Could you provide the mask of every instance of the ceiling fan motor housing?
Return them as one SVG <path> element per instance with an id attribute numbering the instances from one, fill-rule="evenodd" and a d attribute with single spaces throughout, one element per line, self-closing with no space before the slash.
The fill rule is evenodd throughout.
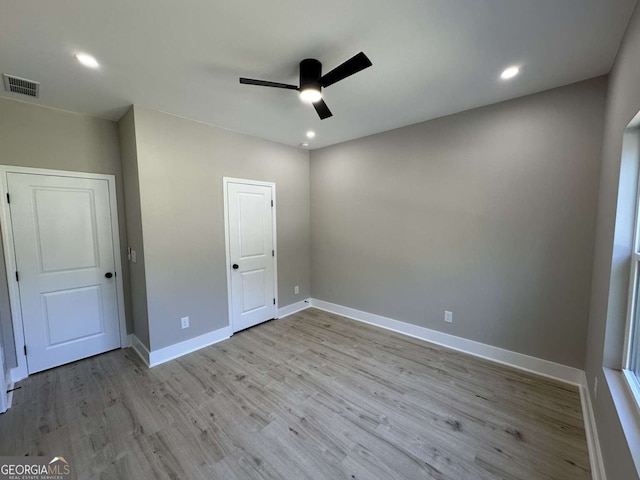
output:
<path id="1" fill-rule="evenodd" d="M 322 75 L 322 63 L 316 59 L 305 59 L 300 62 L 300 75 L 299 90 L 302 91 L 309 88 L 321 91 L 321 86 L 319 81 Z"/>

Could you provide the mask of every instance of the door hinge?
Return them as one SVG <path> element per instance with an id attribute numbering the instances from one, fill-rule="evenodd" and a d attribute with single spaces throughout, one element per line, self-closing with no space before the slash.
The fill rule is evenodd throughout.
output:
<path id="1" fill-rule="evenodd" d="M 274 306 L 276 304 L 276 300 L 274 297 L 273 302 Z"/>
<path id="2" fill-rule="evenodd" d="M 18 283 L 19 281 L 19 275 L 18 271 L 15 272 L 16 280 Z"/>
<path id="3" fill-rule="evenodd" d="M 274 201 L 272 199 L 271 201 L 271 207 L 275 206 L 274 205 Z"/>
<path id="4" fill-rule="evenodd" d="M 275 252 L 276 251 L 272 250 L 272 257 L 275 257 Z"/>
<path id="5" fill-rule="evenodd" d="M 11 194 L 7 193 L 6 194 L 7 203 L 11 204 L 10 203 L 10 195 Z"/>
<path id="6" fill-rule="evenodd" d="M 27 348 L 25 343 L 24 348 L 24 355 L 27 356 Z"/>

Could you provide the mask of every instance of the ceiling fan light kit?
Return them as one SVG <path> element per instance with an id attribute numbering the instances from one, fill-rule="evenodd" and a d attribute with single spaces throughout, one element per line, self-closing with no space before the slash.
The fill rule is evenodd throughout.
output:
<path id="1" fill-rule="evenodd" d="M 322 94 L 319 88 L 306 88 L 300 91 L 300 99 L 305 102 L 310 103 L 314 103 L 318 101 L 322 98 Z"/>
<path id="2" fill-rule="evenodd" d="M 312 104 L 319 116 L 321 120 L 331 117 L 332 113 L 322 98 L 322 88 L 325 88 L 373 65 L 365 53 L 361 52 L 343 63 L 326 74 L 322 75 L 322 63 L 316 59 L 305 59 L 300 62 L 299 77 L 299 86 L 268 81 L 245 78 L 241 77 L 239 80 L 241 84 L 263 86 L 295 90 L 299 92 L 301 100 Z"/>

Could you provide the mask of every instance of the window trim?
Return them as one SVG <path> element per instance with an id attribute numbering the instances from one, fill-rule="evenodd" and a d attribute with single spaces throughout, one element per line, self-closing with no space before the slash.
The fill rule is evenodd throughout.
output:
<path id="1" fill-rule="evenodd" d="M 635 373 L 628 369 L 623 368 L 622 372 L 624 379 L 625 377 L 626 385 L 630 392 L 639 413 L 640 411 L 640 380 Z"/>
<path id="2" fill-rule="evenodd" d="M 640 236 L 640 176 L 636 182 L 636 198 L 635 202 L 632 249 L 630 257 L 631 264 L 628 294 L 628 300 L 623 351 L 623 356 L 621 369 L 626 385 L 637 408 L 637 412 L 640 413 L 640 379 L 636 373 L 630 369 L 631 358 L 633 349 L 632 343 L 635 336 L 635 329 L 640 328 L 638 321 L 638 312 L 640 304 L 640 283 L 638 280 L 640 273 L 640 250 L 639 246 Z M 635 347 L 640 349 L 640 339 L 639 344 Z"/>

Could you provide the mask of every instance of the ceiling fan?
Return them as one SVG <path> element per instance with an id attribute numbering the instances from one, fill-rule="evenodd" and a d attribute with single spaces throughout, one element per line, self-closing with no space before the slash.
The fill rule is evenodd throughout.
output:
<path id="1" fill-rule="evenodd" d="M 351 58 L 322 76 L 322 63 L 316 59 L 305 59 L 300 62 L 300 77 L 299 86 L 268 81 L 245 78 L 239 78 L 240 84 L 244 84 L 280 88 L 294 90 L 298 91 L 302 100 L 309 103 L 312 103 L 321 120 L 331 117 L 332 113 L 322 98 L 322 89 L 346 78 L 373 65 L 365 53 L 361 52 Z"/>

